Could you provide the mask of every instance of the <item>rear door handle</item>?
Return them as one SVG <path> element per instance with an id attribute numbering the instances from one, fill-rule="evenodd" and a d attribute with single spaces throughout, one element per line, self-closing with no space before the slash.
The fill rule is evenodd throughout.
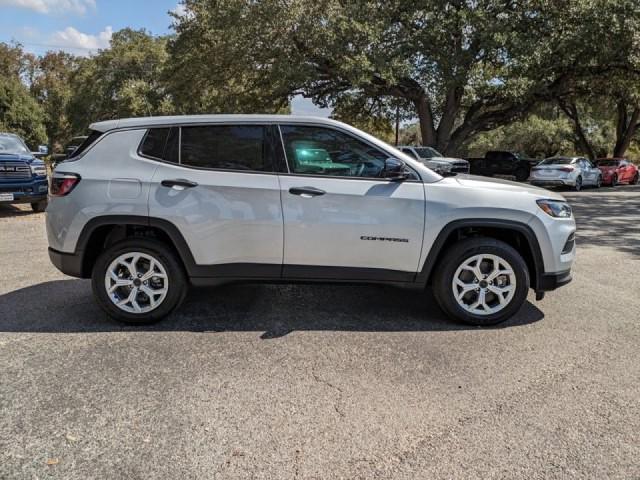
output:
<path id="1" fill-rule="evenodd" d="M 170 188 L 174 188 L 177 190 L 182 190 L 188 188 L 192 188 L 198 186 L 198 183 L 184 179 L 171 179 L 169 180 L 162 180 L 161 183 L 162 186 Z"/>
<path id="2" fill-rule="evenodd" d="M 289 189 L 289 193 L 295 195 L 306 197 L 312 197 L 324 195 L 326 192 L 323 190 L 313 187 L 293 187 Z"/>

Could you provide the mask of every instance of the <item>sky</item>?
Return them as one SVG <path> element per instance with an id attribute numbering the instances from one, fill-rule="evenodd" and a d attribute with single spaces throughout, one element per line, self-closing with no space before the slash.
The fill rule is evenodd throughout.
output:
<path id="1" fill-rule="evenodd" d="M 89 55 L 101 48 L 108 47 L 110 38 L 113 32 L 126 27 L 137 29 L 143 28 L 155 35 L 171 33 L 172 19 L 168 12 L 173 11 L 179 13 L 182 7 L 177 0 L 0 0 L 0 41 L 5 43 L 18 42 L 29 52 L 41 54 L 49 50 L 64 50 L 77 55 Z M 317 108 L 312 102 L 297 96 L 292 103 L 292 113 L 300 115 L 312 115 L 329 116 L 330 110 Z"/>

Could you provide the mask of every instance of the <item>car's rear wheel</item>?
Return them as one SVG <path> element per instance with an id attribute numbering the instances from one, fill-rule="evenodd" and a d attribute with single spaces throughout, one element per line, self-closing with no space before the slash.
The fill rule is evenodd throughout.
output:
<path id="1" fill-rule="evenodd" d="M 576 179 L 574 189 L 576 191 L 580 191 L 582 188 L 582 177 L 580 176 Z"/>
<path id="2" fill-rule="evenodd" d="M 598 175 L 596 183 L 596 188 L 601 188 L 602 184 L 602 176 L 600 175 Z"/>
<path id="3" fill-rule="evenodd" d="M 31 203 L 31 207 L 33 211 L 37 213 L 44 212 L 48 204 L 47 200 L 42 200 L 37 202 Z"/>
<path id="4" fill-rule="evenodd" d="M 475 237 L 460 241 L 449 249 L 438 264 L 433 283 L 434 294 L 437 302 L 444 312 L 450 317 L 469 324 L 483 326 L 498 324 L 508 319 L 518 311 L 526 299 L 529 287 L 529 275 L 526 263 L 515 249 L 502 241 L 483 237 Z"/>
<path id="5" fill-rule="evenodd" d="M 632 185 L 636 185 L 639 183 L 640 179 L 640 175 L 637 171 L 635 175 L 633 178 L 630 183 Z"/>
<path id="6" fill-rule="evenodd" d="M 114 244 L 99 256 L 93 268 L 92 277 L 92 289 L 99 304 L 110 317 L 129 323 L 140 324 L 158 321 L 176 309 L 184 298 L 187 290 L 187 281 L 182 266 L 172 251 L 161 242 L 151 239 L 130 239 Z"/>
<path id="7" fill-rule="evenodd" d="M 617 174 L 616 176 L 615 173 L 612 177 L 611 183 L 610 186 L 613 187 L 617 186 L 618 182 Z"/>
<path id="8" fill-rule="evenodd" d="M 529 177 L 529 171 L 525 168 L 520 167 L 522 168 L 518 168 L 515 172 L 515 178 L 516 180 L 521 182 L 526 181 Z"/>

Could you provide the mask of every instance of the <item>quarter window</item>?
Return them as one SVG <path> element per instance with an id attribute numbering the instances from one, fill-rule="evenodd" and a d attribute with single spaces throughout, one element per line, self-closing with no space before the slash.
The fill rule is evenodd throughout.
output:
<path id="1" fill-rule="evenodd" d="M 212 169 L 225 169 L 247 171 L 273 171 L 265 151 L 265 130 L 263 126 L 236 125 L 226 125 L 222 126 L 203 126 L 181 127 L 181 143 L 180 163 L 188 166 Z"/>
<path id="2" fill-rule="evenodd" d="M 140 154 L 157 159 L 164 159 L 164 154 L 166 142 L 169 134 L 170 128 L 153 128 L 148 131 L 142 144 L 140 150 Z"/>
<path id="3" fill-rule="evenodd" d="M 281 130 L 290 171 L 293 173 L 349 177 L 380 177 L 385 165 L 385 160 L 390 156 L 383 152 L 349 135 L 335 130 L 319 127 L 283 125 Z"/>

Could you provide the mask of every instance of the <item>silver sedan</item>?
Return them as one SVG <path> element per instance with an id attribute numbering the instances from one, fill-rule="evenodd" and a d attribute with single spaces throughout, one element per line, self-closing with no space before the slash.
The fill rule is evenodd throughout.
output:
<path id="1" fill-rule="evenodd" d="M 602 183 L 602 174 L 600 170 L 587 159 L 582 157 L 553 157 L 544 160 L 531 169 L 531 174 L 529 178 L 530 183 L 537 186 L 567 186 L 572 187 L 577 191 L 581 190 L 583 186 L 592 186 L 599 188 Z"/>

